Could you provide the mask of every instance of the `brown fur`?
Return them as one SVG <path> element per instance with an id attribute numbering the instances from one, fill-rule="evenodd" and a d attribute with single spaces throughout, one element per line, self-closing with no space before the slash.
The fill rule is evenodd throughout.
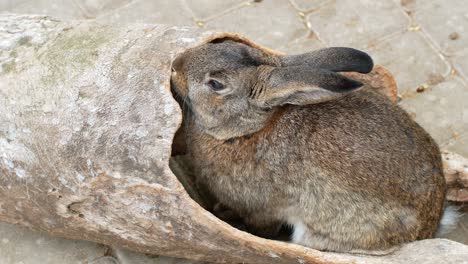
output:
<path id="1" fill-rule="evenodd" d="M 327 53 L 305 54 L 299 61 L 305 70 L 290 68 L 282 62 L 293 64 L 291 58 L 285 59 L 261 52 L 242 44 L 228 42 L 224 44 L 207 44 L 180 56 L 174 64 L 176 73 L 172 79 L 175 90 L 189 107 L 185 111 L 187 135 L 187 148 L 201 183 L 222 203 L 244 218 L 249 231 L 269 237 L 277 232 L 281 223 L 289 223 L 295 230 L 293 241 L 316 249 L 343 252 L 367 252 L 385 250 L 404 242 L 432 237 L 437 229 L 444 202 L 445 186 L 439 149 L 432 138 L 401 109 L 382 95 L 366 87 L 353 92 L 355 83 L 343 77 L 319 69 L 323 67 L 335 71 L 365 70 L 360 65 L 344 65 L 350 60 L 345 53 L 337 55 Z M 207 78 L 220 69 L 227 70 L 221 79 L 231 90 L 228 94 L 216 93 L 204 86 Z M 220 56 L 234 56 L 229 53 L 243 53 L 239 58 L 219 60 Z M 350 54 L 350 58 L 365 61 L 360 54 Z M 337 64 L 344 60 L 342 67 L 332 67 L 330 61 Z M 235 63 L 246 55 L 245 63 Z M 320 59 L 322 63 L 310 66 Z M 333 87 L 324 89 L 331 82 Z M 230 49 L 223 55 L 222 49 Z"/>

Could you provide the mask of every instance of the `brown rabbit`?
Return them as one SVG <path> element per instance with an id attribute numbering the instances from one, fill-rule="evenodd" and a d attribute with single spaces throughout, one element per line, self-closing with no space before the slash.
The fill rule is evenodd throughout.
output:
<path id="1" fill-rule="evenodd" d="M 222 203 L 244 218 L 249 232 L 268 237 L 274 235 L 283 222 L 293 227 L 292 241 L 319 250 L 346 252 L 382 253 L 400 243 L 432 237 L 437 229 L 444 203 L 445 185 L 439 149 L 434 140 L 399 107 L 380 94 L 362 84 L 336 72 L 351 72 L 369 73 L 373 67 L 372 59 L 365 53 L 349 48 L 329 48 L 294 56 L 273 55 L 245 44 L 228 40 L 218 40 L 186 51 L 173 62 L 172 86 L 187 107 L 184 112 L 186 122 L 187 150 L 193 162 L 201 183 Z"/>

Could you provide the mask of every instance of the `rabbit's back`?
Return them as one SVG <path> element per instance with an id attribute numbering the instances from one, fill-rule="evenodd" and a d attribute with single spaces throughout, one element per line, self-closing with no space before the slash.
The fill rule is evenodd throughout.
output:
<path id="1" fill-rule="evenodd" d="M 350 188 L 377 190 L 381 195 L 384 190 L 391 189 L 392 195 L 399 191 L 416 194 L 420 187 L 432 184 L 443 187 L 444 182 L 440 154 L 437 144 L 407 113 L 381 95 L 369 89 L 364 89 L 335 101 L 303 107 L 291 107 L 278 122 L 276 132 L 271 134 L 277 144 L 282 144 L 281 148 L 291 150 L 298 147 L 306 151 L 297 155 L 305 155 L 304 159 L 309 159 L 316 167 L 333 175 L 337 175 L 335 179 L 340 182 L 346 182 Z"/>

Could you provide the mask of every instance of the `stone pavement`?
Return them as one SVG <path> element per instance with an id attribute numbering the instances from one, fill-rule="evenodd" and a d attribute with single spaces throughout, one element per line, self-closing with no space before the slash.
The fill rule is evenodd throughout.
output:
<path id="1" fill-rule="evenodd" d="M 77 19 L 94 19 L 115 24 L 133 22 L 191 25 L 204 28 L 238 32 L 266 46 L 289 53 L 299 53 L 327 46 L 349 46 L 367 51 L 374 59 L 376 63 L 384 65 L 394 73 L 402 100 L 401 104 L 437 140 L 441 147 L 468 156 L 468 5 L 465 0 L 297 0 L 221 0 L 28 0 L 0 0 L 0 11 L 47 14 L 64 20 Z M 30 232 L 5 224 L 0 224 L 0 263 L 192 263 L 187 261 L 158 257 L 150 257 L 90 243 L 53 238 Z M 468 244 L 468 218 L 466 214 L 457 231 L 451 237 Z"/>

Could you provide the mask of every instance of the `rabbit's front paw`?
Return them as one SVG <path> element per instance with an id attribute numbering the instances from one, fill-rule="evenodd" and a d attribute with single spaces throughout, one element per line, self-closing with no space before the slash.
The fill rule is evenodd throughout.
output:
<path id="1" fill-rule="evenodd" d="M 247 230 L 251 233 L 258 236 L 265 238 L 272 239 L 278 239 L 280 231 L 282 226 L 282 222 L 273 220 L 269 217 L 262 214 L 260 215 L 251 215 L 243 220 L 247 226 Z"/>

